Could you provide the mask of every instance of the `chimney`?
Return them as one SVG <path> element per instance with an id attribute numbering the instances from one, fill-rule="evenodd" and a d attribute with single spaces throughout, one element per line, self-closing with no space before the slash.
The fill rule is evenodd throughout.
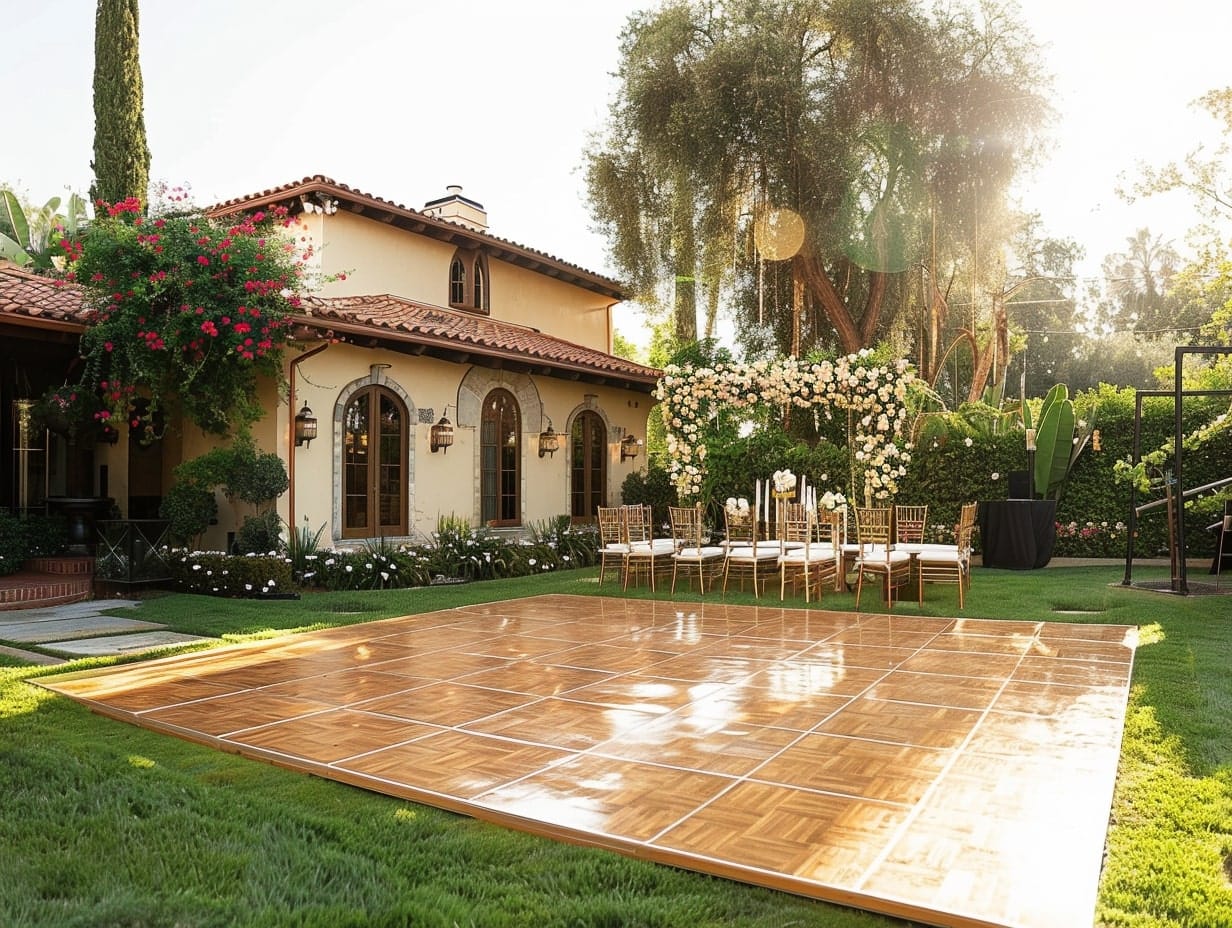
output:
<path id="1" fill-rule="evenodd" d="M 427 215 L 453 222 L 479 232 L 486 232 L 488 227 L 486 211 L 482 204 L 464 196 L 462 185 L 448 185 L 446 196 L 429 201 L 425 205 L 423 211 Z"/>

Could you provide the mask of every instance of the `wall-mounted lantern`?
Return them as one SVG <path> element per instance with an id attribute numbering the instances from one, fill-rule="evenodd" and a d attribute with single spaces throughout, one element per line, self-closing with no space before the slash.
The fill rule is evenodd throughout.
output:
<path id="1" fill-rule="evenodd" d="M 541 458 L 546 454 L 552 457 L 559 448 L 559 435 L 554 430 L 549 417 L 547 429 L 540 433 L 538 445 L 538 456 Z"/>
<path id="2" fill-rule="evenodd" d="M 636 458 L 641 443 L 634 435 L 630 434 L 620 441 L 621 462 L 630 459 Z"/>
<path id="3" fill-rule="evenodd" d="M 317 436 L 318 422 L 306 402 L 295 417 L 294 424 L 295 446 L 308 446 Z"/>
<path id="4" fill-rule="evenodd" d="M 439 450 L 446 454 L 448 447 L 452 445 L 454 440 L 454 427 L 446 415 L 449 405 L 447 404 L 440 419 L 430 428 L 430 450 L 433 454 Z"/>

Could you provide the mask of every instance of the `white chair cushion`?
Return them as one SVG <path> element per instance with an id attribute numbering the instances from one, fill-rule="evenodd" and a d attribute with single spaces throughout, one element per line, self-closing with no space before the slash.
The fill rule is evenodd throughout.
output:
<path id="1" fill-rule="evenodd" d="M 667 554 L 672 553 L 675 549 L 674 542 L 670 539 L 654 539 L 651 541 L 645 541 L 633 542 L 630 546 L 630 553 L 637 554 Z"/>
<path id="2" fill-rule="evenodd" d="M 608 543 L 601 550 L 606 553 L 627 553 L 629 549 L 628 545 L 621 543 Z"/>
<path id="3" fill-rule="evenodd" d="M 780 563 L 805 563 L 806 559 L 810 563 L 822 564 L 836 560 L 836 555 L 829 544 L 812 544 L 807 552 L 803 549 L 790 550 L 779 558 Z"/>
<path id="4" fill-rule="evenodd" d="M 742 563 L 758 563 L 776 561 L 780 555 L 775 548 L 764 548 L 759 544 L 755 553 L 753 547 L 729 550 L 727 554 L 727 560 Z"/>
<path id="5" fill-rule="evenodd" d="M 961 557 L 957 551 L 947 552 L 936 551 L 938 552 L 926 552 L 922 553 L 917 556 L 917 561 L 922 564 L 929 565 L 936 565 L 955 566 L 965 562 L 965 558 Z"/>
<path id="6" fill-rule="evenodd" d="M 952 544 L 936 543 L 924 543 L 920 544 L 906 545 L 901 546 L 903 550 L 913 551 L 918 554 L 923 554 L 932 552 L 949 553 L 957 553 L 958 549 L 956 545 Z"/>
<path id="7" fill-rule="evenodd" d="M 887 555 L 884 549 L 876 551 L 866 551 L 865 556 L 857 560 L 858 565 L 872 569 L 883 568 L 888 565 L 894 566 L 910 561 L 911 555 L 904 551 L 890 551 Z"/>
<path id="8" fill-rule="evenodd" d="M 725 553 L 723 548 L 715 546 L 708 546 L 700 548 L 692 547 L 682 549 L 672 556 L 679 560 L 696 560 L 722 557 Z"/>

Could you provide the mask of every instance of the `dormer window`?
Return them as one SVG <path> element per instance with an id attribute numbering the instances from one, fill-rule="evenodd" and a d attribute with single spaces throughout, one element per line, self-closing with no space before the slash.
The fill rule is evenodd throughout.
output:
<path id="1" fill-rule="evenodd" d="M 459 249 L 451 260 L 449 282 L 449 301 L 451 307 L 471 310 L 486 314 L 490 311 L 487 257 L 482 251 L 470 251 Z"/>

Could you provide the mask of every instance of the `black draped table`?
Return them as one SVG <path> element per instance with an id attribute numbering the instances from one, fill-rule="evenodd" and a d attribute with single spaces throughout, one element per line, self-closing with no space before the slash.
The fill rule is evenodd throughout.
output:
<path id="1" fill-rule="evenodd" d="M 1041 568 L 1047 565 L 1052 555 L 1055 539 L 1056 500 L 1011 499 L 1006 500 L 981 501 L 977 510 L 982 550 L 982 565 L 986 567 L 1026 570 Z"/>

